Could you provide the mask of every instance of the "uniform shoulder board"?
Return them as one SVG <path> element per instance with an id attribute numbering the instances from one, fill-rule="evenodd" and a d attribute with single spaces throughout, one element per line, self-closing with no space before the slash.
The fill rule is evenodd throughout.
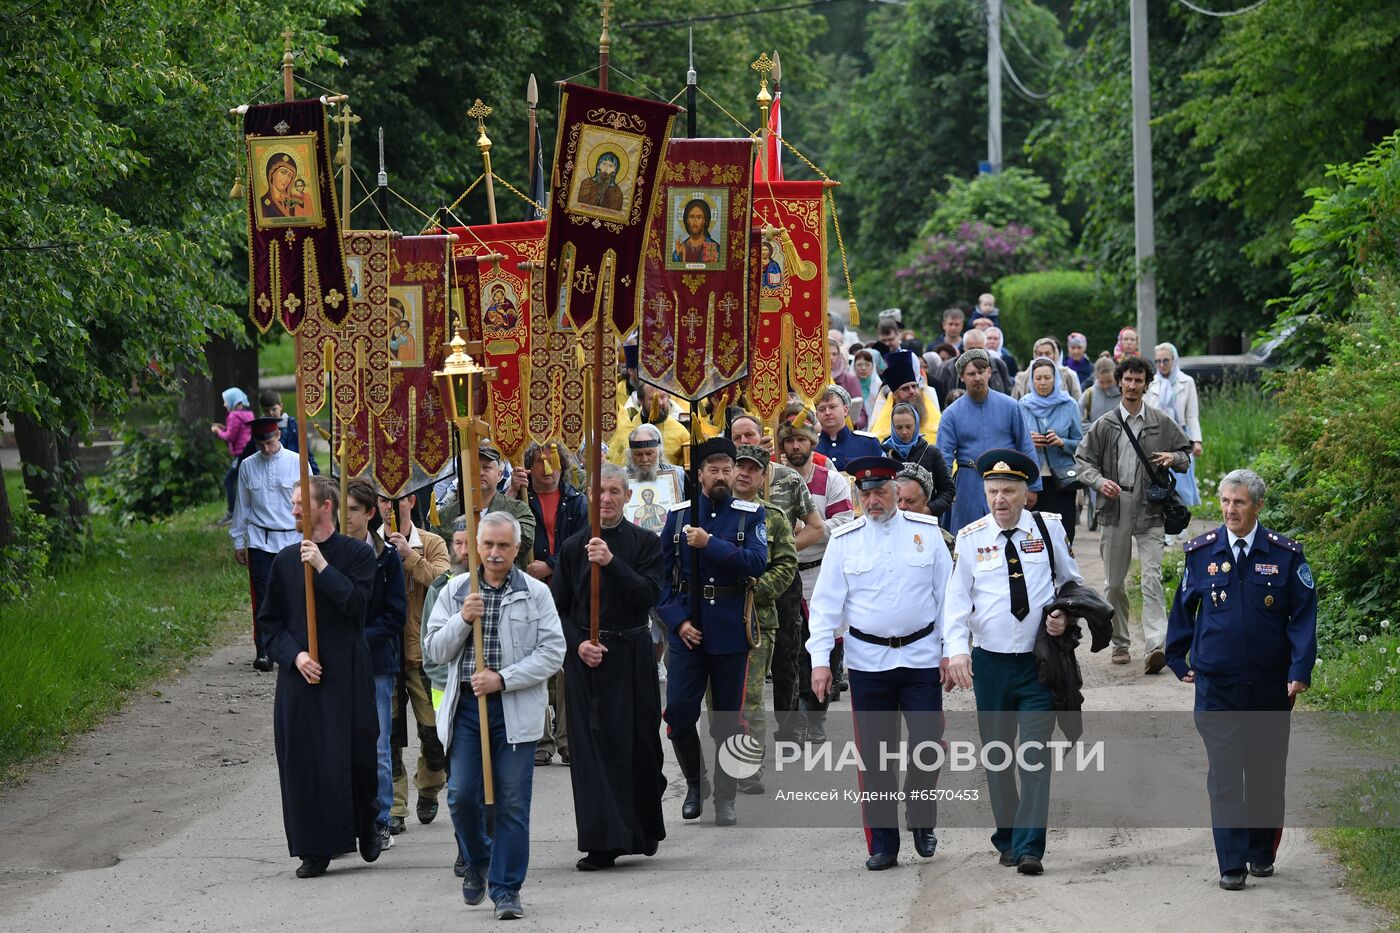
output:
<path id="1" fill-rule="evenodd" d="M 862 516 L 832 531 L 830 537 L 833 539 L 849 533 L 864 526 L 866 522 L 866 517 Z"/>
<path id="2" fill-rule="evenodd" d="M 1212 531 L 1198 536 L 1185 543 L 1184 548 L 1184 552 L 1191 552 L 1213 542 L 1217 536 L 1216 532 Z"/>
<path id="3" fill-rule="evenodd" d="M 918 513 L 907 511 L 902 512 L 906 518 L 918 522 L 937 526 L 938 522 L 935 517 L 924 513 Z"/>
<path id="4" fill-rule="evenodd" d="M 1283 535 L 1270 531 L 1268 534 L 1269 541 L 1296 553 L 1301 553 L 1302 549 L 1302 545 L 1298 542 Z"/>
<path id="5" fill-rule="evenodd" d="M 1062 522 L 1062 515 L 1059 513 L 1054 513 L 1045 511 L 1041 511 L 1037 513 L 1044 519 L 1053 520 L 1058 522 Z"/>
<path id="6" fill-rule="evenodd" d="M 690 500 L 685 500 L 672 505 L 669 511 L 673 512 L 689 508 L 690 504 Z"/>
<path id="7" fill-rule="evenodd" d="M 985 527 L 989 520 L 986 516 L 964 526 L 959 532 L 957 536 L 961 537 L 966 536 Z"/>
<path id="8" fill-rule="evenodd" d="M 731 499 L 731 504 L 732 508 L 742 511 L 749 512 L 755 512 L 759 511 L 761 507 L 759 503 L 740 499 Z"/>
<path id="9" fill-rule="evenodd" d="M 878 436 L 876 434 L 866 431 L 853 431 L 852 433 L 858 436 L 861 436 L 879 440 Z"/>

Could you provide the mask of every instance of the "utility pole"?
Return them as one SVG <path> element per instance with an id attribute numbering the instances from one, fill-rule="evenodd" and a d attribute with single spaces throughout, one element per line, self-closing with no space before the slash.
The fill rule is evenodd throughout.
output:
<path id="1" fill-rule="evenodd" d="M 1150 80 L 1148 50 L 1147 0 L 1130 0 L 1130 27 L 1135 233 L 1135 256 L 1137 323 L 1141 353 L 1150 354 L 1157 341 L 1157 327 L 1153 177 L 1150 123 Z"/>
<path id="2" fill-rule="evenodd" d="M 1002 0 L 987 0 L 988 57 L 987 62 L 988 94 L 988 151 L 987 160 L 990 172 L 994 174 L 1001 171 L 1003 158 L 1002 151 L 1001 84 L 1001 34 Z"/>

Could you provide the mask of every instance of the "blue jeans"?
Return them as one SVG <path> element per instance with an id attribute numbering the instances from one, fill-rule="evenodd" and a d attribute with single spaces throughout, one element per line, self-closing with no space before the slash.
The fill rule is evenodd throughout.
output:
<path id="1" fill-rule="evenodd" d="M 487 871 L 488 891 L 494 903 L 507 893 L 518 894 L 527 874 L 529 854 L 529 821 L 536 741 L 512 744 L 507 741 L 500 693 L 488 697 L 488 722 L 494 782 L 494 836 L 487 833 L 483 797 L 483 776 L 477 700 L 466 684 L 458 701 L 448 754 L 449 768 L 447 800 L 462 858 L 479 871 Z"/>
<path id="2" fill-rule="evenodd" d="M 376 822 L 386 826 L 389 822 L 393 796 L 391 744 L 392 732 L 392 710 L 397 678 L 396 674 L 376 675 L 374 676 L 375 698 L 379 727 L 377 750 L 378 775 L 376 801 Z"/>

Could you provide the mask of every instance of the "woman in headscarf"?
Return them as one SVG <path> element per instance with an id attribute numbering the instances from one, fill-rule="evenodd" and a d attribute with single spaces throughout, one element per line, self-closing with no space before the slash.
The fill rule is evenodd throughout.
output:
<path id="1" fill-rule="evenodd" d="M 862 400 L 856 428 L 862 430 L 868 426 L 870 419 L 874 417 L 879 400 L 880 380 L 876 373 L 878 352 L 874 349 L 867 347 L 855 350 L 853 356 L 853 374 Z"/>
<path id="2" fill-rule="evenodd" d="M 1140 355 L 1139 336 L 1135 328 L 1131 326 L 1126 326 L 1120 330 L 1113 352 L 1114 362 L 1121 361 L 1124 357 Z"/>
<path id="3" fill-rule="evenodd" d="M 1037 510 L 1060 514 L 1068 542 L 1073 543 L 1076 522 L 1078 482 L 1074 454 L 1083 436 L 1078 405 L 1064 388 L 1061 368 L 1053 357 L 1036 357 L 1030 366 L 1030 391 L 1018 401 L 1039 460 L 1043 487 L 1036 504 Z"/>
<path id="4" fill-rule="evenodd" d="M 838 339 L 829 338 L 829 353 L 832 383 L 841 386 L 854 401 L 850 414 L 855 430 L 864 430 L 868 421 L 864 403 L 865 396 L 858 379 L 848 366 L 844 348 Z M 858 399 L 860 404 L 854 404 Z"/>
<path id="5" fill-rule="evenodd" d="M 894 406 L 891 416 L 891 434 L 881 442 L 886 455 L 898 463 L 912 463 L 924 468 L 932 477 L 932 490 L 929 495 L 928 511 L 940 520 L 952 503 L 955 487 L 942 453 L 936 446 L 930 445 L 920 431 L 920 418 L 915 406 L 901 401 Z"/>
<path id="6" fill-rule="evenodd" d="M 1194 469 L 1195 460 L 1201 455 L 1202 447 L 1197 388 L 1193 378 L 1180 369 L 1178 351 L 1171 342 L 1156 345 L 1153 359 L 1156 370 L 1155 378 L 1148 387 L 1144 396 L 1145 402 L 1171 415 L 1176 423 L 1193 443 L 1190 466 L 1185 474 L 1176 474 L 1176 490 L 1183 504 L 1189 506 L 1201 505 L 1201 499 Z"/>
<path id="7" fill-rule="evenodd" d="M 224 485 L 227 503 L 227 513 L 217 524 L 224 525 L 232 524 L 238 469 L 244 450 L 252 437 L 251 423 L 254 418 L 247 395 L 240 388 L 231 387 L 223 391 L 222 397 L 227 414 L 224 424 L 211 423 L 211 432 L 227 444 L 231 465 L 224 477 Z"/>

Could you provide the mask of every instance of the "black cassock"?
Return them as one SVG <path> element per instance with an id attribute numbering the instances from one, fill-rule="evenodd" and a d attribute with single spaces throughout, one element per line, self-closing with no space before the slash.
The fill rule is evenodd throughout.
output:
<path id="1" fill-rule="evenodd" d="M 600 641 L 608 650 L 598 668 L 587 667 L 578 656 L 577 647 L 589 637 L 590 568 L 585 547 L 592 534 L 587 528 L 564 541 L 551 585 L 569 647 L 564 662 L 571 774 L 580 852 L 651 853 L 666 835 L 660 800 L 665 787 L 660 729 L 661 713 L 657 669 L 647 615 L 660 598 L 662 566 L 659 537 L 625 521 L 601 533 L 614 557 L 600 572 Z"/>
<path id="2" fill-rule="evenodd" d="M 257 617 L 269 654 L 279 667 L 274 712 L 274 740 L 279 769 L 284 825 L 291 856 L 329 857 L 352 851 L 375 831 L 377 780 L 376 746 L 378 731 L 370 653 L 364 634 L 364 619 L 376 572 L 375 554 L 367 544 L 336 534 L 318 545 L 329 566 L 313 576 L 316 601 L 319 659 L 323 672 L 320 684 L 309 685 L 295 666 L 295 657 L 307 648 L 304 577 L 299 544 L 286 547 L 274 559 L 267 595 Z"/>

